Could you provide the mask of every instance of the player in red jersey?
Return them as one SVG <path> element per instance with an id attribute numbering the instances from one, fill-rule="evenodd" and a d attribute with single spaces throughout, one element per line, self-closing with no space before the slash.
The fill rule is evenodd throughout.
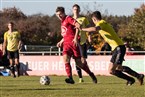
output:
<path id="1" fill-rule="evenodd" d="M 71 56 L 72 57 L 75 59 L 76 65 L 80 67 L 82 69 L 87 73 L 89 74 L 92 79 L 94 83 L 97 83 L 97 80 L 95 76 L 90 70 L 87 65 L 82 64 L 81 59 L 81 57 L 78 40 L 78 29 L 80 29 L 80 24 L 73 18 L 72 17 L 65 14 L 65 10 L 64 7 L 57 7 L 56 11 L 56 15 L 61 21 L 61 34 L 63 37 L 63 39 L 59 42 L 57 44 L 58 47 L 61 47 L 63 43 L 63 58 L 65 65 L 65 67 L 68 78 L 65 79 L 66 83 L 73 84 L 75 83 L 72 76 L 72 71 L 70 63 Z"/>

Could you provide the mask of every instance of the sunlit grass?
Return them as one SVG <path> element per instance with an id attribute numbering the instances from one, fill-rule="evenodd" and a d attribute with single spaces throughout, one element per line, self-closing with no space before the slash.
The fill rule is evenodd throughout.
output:
<path id="1" fill-rule="evenodd" d="M 49 76 L 51 79 L 51 84 L 49 85 L 40 85 L 39 80 L 40 77 L 32 76 L 22 76 L 18 78 L 6 77 L 0 76 L 0 97 L 145 97 L 145 85 L 143 86 L 139 86 L 137 82 L 131 86 L 126 86 L 126 81 L 120 79 L 116 77 L 110 76 L 112 77 L 102 76 L 97 76 L 98 80 L 98 84 L 96 84 L 92 83 L 91 79 L 87 76 L 84 77 L 84 83 L 78 83 L 78 77 L 74 75 L 74 79 L 76 83 L 74 85 L 66 84 L 64 81 L 65 77 L 63 76 Z"/>

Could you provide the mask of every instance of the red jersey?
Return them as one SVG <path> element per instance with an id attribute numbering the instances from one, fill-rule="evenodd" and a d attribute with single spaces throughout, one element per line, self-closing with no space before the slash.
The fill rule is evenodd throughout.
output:
<path id="1" fill-rule="evenodd" d="M 63 36 L 64 42 L 72 42 L 73 38 L 74 39 L 76 31 L 74 24 L 76 23 L 76 20 L 70 16 L 66 16 L 61 22 L 61 35 Z"/>

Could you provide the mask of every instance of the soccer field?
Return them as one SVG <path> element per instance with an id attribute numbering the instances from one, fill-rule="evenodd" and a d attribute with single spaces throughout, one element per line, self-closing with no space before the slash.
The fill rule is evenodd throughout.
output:
<path id="1" fill-rule="evenodd" d="M 127 82 L 116 77 L 112 76 L 106 77 L 108 76 L 97 76 L 98 80 L 98 83 L 96 84 L 92 83 L 91 79 L 87 76 L 84 77 L 84 83 L 78 83 L 78 76 L 74 76 L 74 79 L 76 83 L 74 85 L 66 84 L 63 80 L 67 77 L 61 76 L 49 76 L 51 79 L 51 84 L 49 85 L 40 85 L 39 81 L 40 77 L 32 76 L 22 76 L 18 78 L 6 77 L 0 76 L 0 97 L 145 97 L 145 85 L 141 86 L 139 86 L 137 81 L 136 79 L 136 83 L 131 86 L 126 86 L 125 83 Z"/>

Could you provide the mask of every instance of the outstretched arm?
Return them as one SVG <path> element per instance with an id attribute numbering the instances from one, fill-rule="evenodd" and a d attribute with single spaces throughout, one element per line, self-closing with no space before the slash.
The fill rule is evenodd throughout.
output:
<path id="1" fill-rule="evenodd" d="M 97 30 L 97 32 L 102 29 L 98 26 L 96 27 L 92 27 L 86 28 L 82 28 L 82 31 L 90 32 L 94 32 L 95 31 L 96 32 Z"/>
<path id="2" fill-rule="evenodd" d="M 77 22 L 74 24 L 77 29 L 81 30 L 81 25 Z"/>

